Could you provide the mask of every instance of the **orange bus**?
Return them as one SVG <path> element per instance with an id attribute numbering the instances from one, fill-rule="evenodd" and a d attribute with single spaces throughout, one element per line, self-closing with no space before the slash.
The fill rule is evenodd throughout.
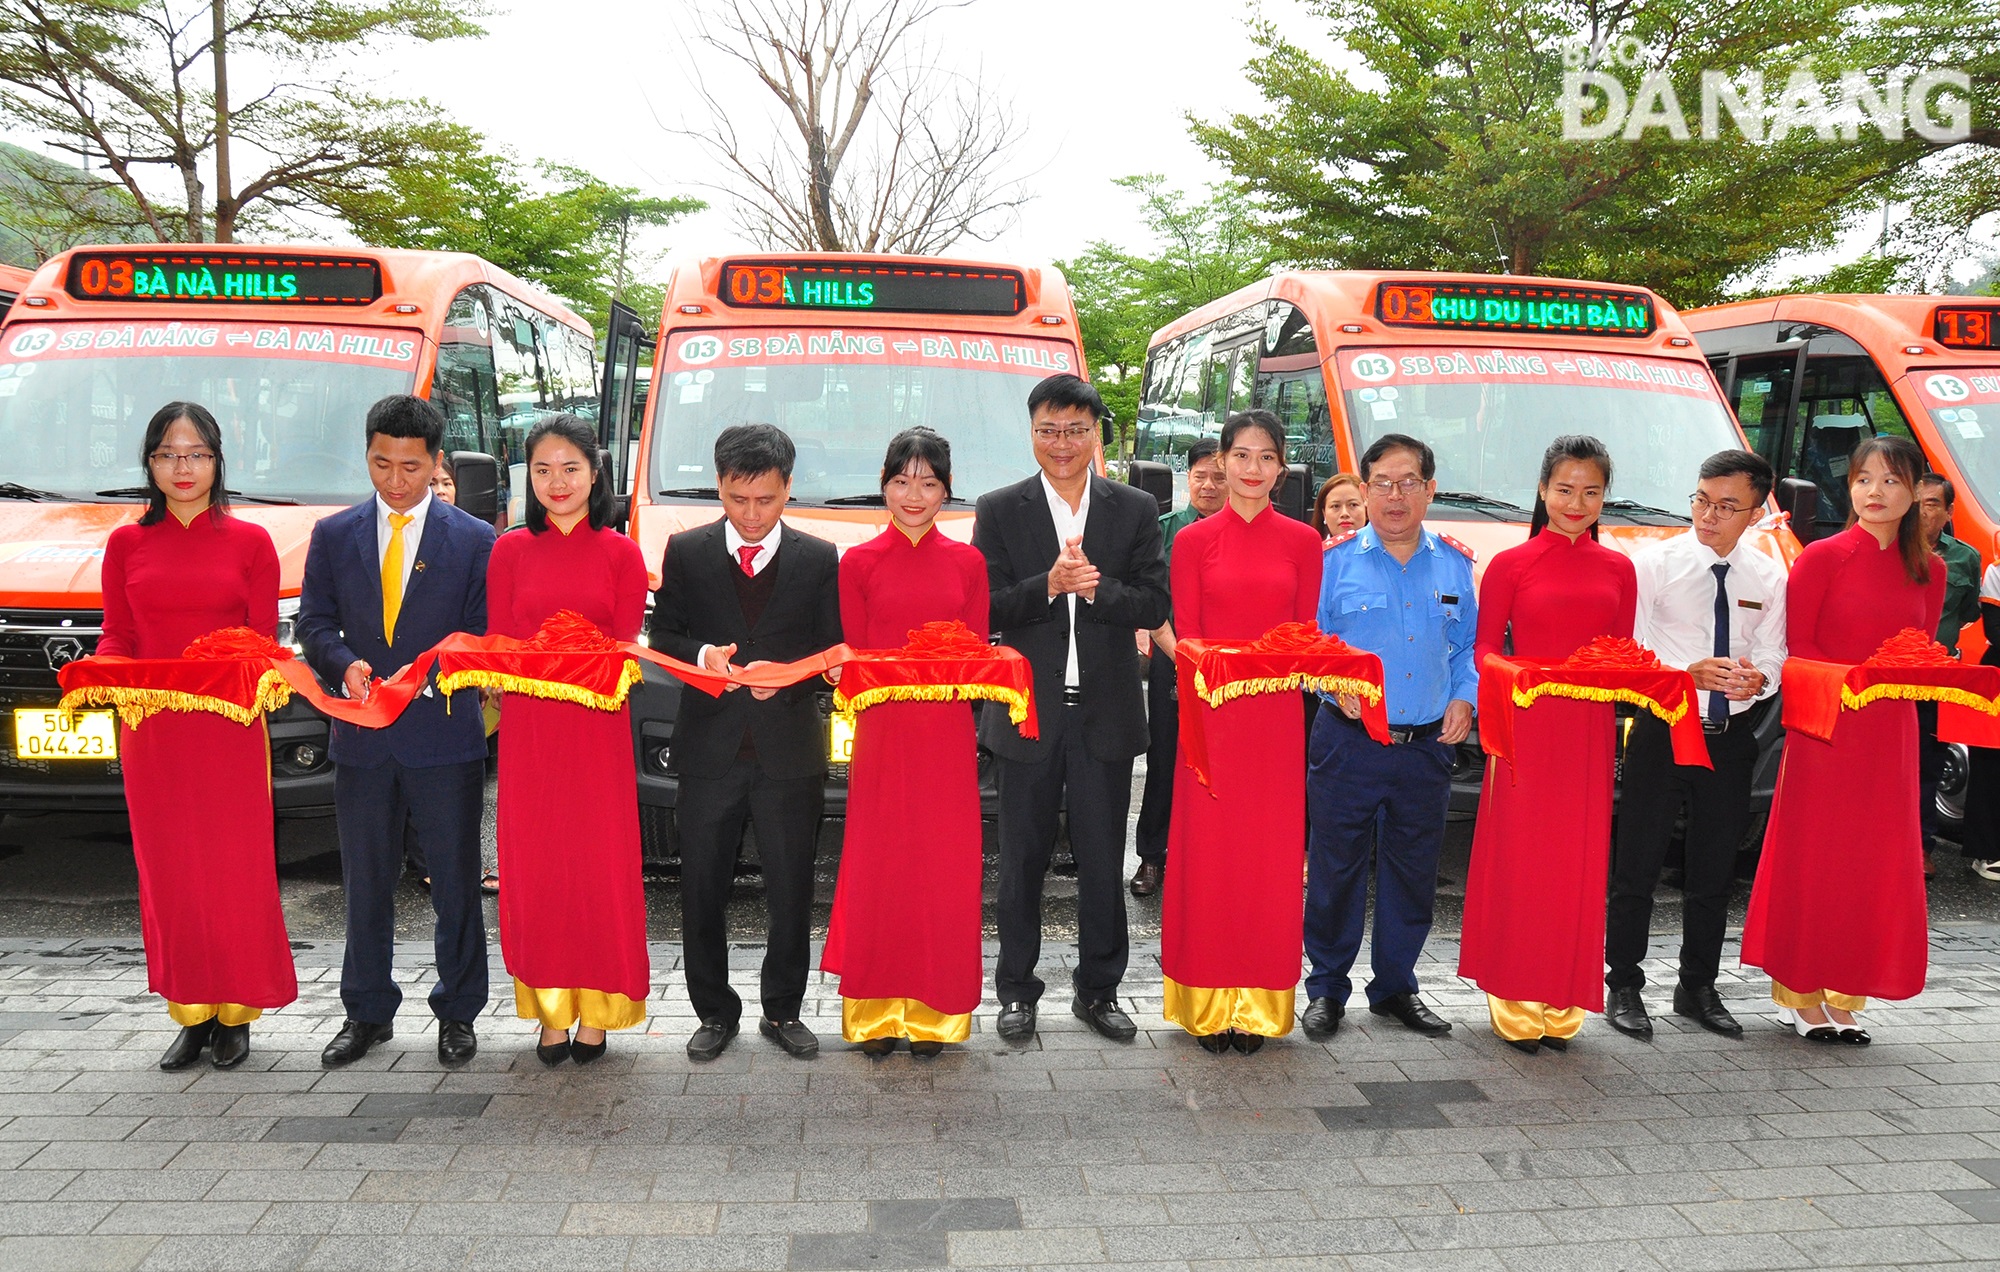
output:
<path id="1" fill-rule="evenodd" d="M 735 423 L 762 422 L 784 428 L 799 448 L 787 521 L 844 548 L 872 538 L 890 523 L 880 495 L 880 467 L 888 439 L 905 428 L 927 424 L 952 442 L 955 497 L 941 516 L 940 527 L 961 540 L 970 539 L 972 504 L 979 494 L 1035 472 L 1024 403 L 1035 382 L 1053 373 L 1085 373 L 1071 293 L 1061 272 L 1045 266 L 887 255 L 745 254 L 676 260 L 668 280 L 641 427 L 632 445 L 620 445 L 615 425 L 606 434 L 615 461 L 629 464 L 630 532 L 643 550 L 656 586 L 668 536 L 721 517 L 711 455 L 716 434 Z M 680 693 L 678 683 L 650 669 L 631 699 L 645 852 L 655 860 L 678 855 L 673 814 L 678 789 L 670 741 Z M 626 384 L 636 384 L 636 347 L 614 315 L 605 377 L 609 419 L 623 419 Z M 830 691 L 822 697 L 830 755 L 829 816 L 844 810 L 849 733 L 832 716 Z"/>
<path id="2" fill-rule="evenodd" d="M 1745 444 L 1693 338 L 1672 308 L 1647 289 L 1561 279 L 1412 272 L 1288 271 L 1238 290 L 1161 328 L 1150 341 L 1128 478 L 1160 495 L 1163 510 L 1185 499 L 1185 452 L 1198 436 L 1217 436 L 1227 414 L 1253 407 L 1273 410 L 1285 424 L 1293 514 L 1303 517 L 1312 491 L 1334 471 L 1357 471 L 1358 456 L 1379 436 L 1395 431 L 1421 438 L 1436 450 L 1438 493 L 1429 515 L 1436 527 L 1475 549 L 1481 570 L 1495 552 L 1525 541 L 1544 449 L 1557 434 L 1580 431 L 1601 437 L 1614 457 L 1617 478 L 1603 514 L 1603 541 L 1624 551 L 1684 531 L 1699 462 L 1711 453 Z M 1789 563 L 1800 548 L 1774 503 L 1750 534 L 1761 549 Z M 1454 778 L 1454 809 L 1473 811 L 1483 760 L 1475 738 L 1462 745 Z M 1777 713 L 1768 711 L 1758 730 L 1766 753 L 1756 783 L 1760 806 L 1767 804 L 1776 773 Z"/>
<path id="3" fill-rule="evenodd" d="M 55 256 L 36 271 L 0 327 L 0 453 L 8 457 L 0 493 L 0 810 L 122 809 L 123 792 L 110 713 L 56 713 L 58 667 L 93 651 L 101 623 L 100 562 L 108 535 L 144 511 L 138 450 L 147 419 L 168 400 L 195 400 L 212 409 L 224 429 L 236 512 L 270 531 L 281 561 L 280 637 L 289 638 L 311 528 L 319 518 L 371 494 L 363 456 L 363 417 L 373 401 L 395 393 L 427 393 L 445 410 L 462 506 L 498 523 L 524 431 L 545 411 L 598 409 L 592 332 L 562 304 L 477 257 L 458 254 L 276 246 L 83 247 Z M 275 804 L 285 814 L 330 810 L 332 783 L 324 719 L 297 701 L 270 718 Z"/>

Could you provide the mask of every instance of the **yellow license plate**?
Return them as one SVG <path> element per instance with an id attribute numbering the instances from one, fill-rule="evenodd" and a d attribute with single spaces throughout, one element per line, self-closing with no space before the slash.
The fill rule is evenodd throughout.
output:
<path id="1" fill-rule="evenodd" d="M 842 713 L 835 713 L 830 717 L 829 758 L 832 763 L 846 764 L 851 762 L 854 738 L 855 722 L 853 715 Z"/>
<path id="2" fill-rule="evenodd" d="M 17 709 L 14 713 L 15 755 L 24 760 L 111 760 L 117 757 L 117 725 L 115 713 L 107 709 L 72 712 L 55 709 Z"/>

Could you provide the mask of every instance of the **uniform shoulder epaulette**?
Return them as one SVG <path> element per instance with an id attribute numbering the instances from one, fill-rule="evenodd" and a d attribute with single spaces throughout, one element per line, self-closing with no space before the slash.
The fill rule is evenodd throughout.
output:
<path id="1" fill-rule="evenodd" d="M 1349 529 L 1336 535 L 1330 536 L 1323 542 L 1323 551 L 1337 547 L 1353 539 L 1359 533 L 1358 529 Z"/>
<path id="2" fill-rule="evenodd" d="M 1444 533 L 1438 533 L 1437 537 L 1440 541 L 1461 553 L 1468 561 L 1476 563 L 1476 552 L 1469 546 Z"/>

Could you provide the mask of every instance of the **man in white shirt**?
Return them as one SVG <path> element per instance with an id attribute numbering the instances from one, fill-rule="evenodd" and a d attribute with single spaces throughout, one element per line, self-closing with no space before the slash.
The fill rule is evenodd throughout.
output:
<path id="1" fill-rule="evenodd" d="M 1695 682 L 1712 769 L 1674 764 L 1667 726 L 1645 712 L 1636 717 L 1627 743 L 1607 915 L 1607 1018 L 1614 1027 L 1633 1037 L 1650 1038 L 1653 1029 L 1641 996 L 1654 893 L 1679 809 L 1686 802 L 1683 935 L 1674 1012 L 1725 1036 L 1741 1036 L 1741 1026 L 1724 1007 L 1715 988 L 1736 852 L 1749 826 L 1751 785 L 1757 754 L 1754 708 L 1777 691 L 1785 655 L 1785 569 L 1775 558 L 1742 541 L 1764 507 L 1775 478 L 1769 462 L 1749 451 L 1730 450 L 1708 457 L 1700 467 L 1691 530 L 1633 555 L 1638 584 L 1635 636 L 1667 665 L 1687 668 Z"/>

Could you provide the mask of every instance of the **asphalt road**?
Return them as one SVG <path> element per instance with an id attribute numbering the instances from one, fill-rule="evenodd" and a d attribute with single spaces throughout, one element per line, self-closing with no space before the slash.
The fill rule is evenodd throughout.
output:
<path id="1" fill-rule="evenodd" d="M 0 816 L 0 932 L 13 937 L 132 936 L 140 931 L 136 880 L 127 821 L 115 815 L 42 814 Z M 281 893 L 291 936 L 304 941 L 344 938 L 344 908 L 335 825 L 331 817 L 282 822 L 278 850 Z M 2000 921 L 2000 886 L 1974 877 L 1958 858 L 1940 852 L 1930 892 L 1932 922 Z M 1446 934 L 1457 930 L 1472 835 L 1470 819 L 1450 824 L 1440 873 L 1437 927 Z M 1075 939 L 1075 887 L 1058 862 L 1045 891 L 1045 933 L 1049 940 Z M 679 890 L 671 876 L 648 876 L 646 888 L 651 939 L 676 940 L 680 931 Z M 753 875 L 740 878 L 729 909 L 732 939 L 757 942 L 763 935 L 761 888 Z M 842 823 L 833 820 L 823 825 L 816 894 L 816 935 L 822 936 L 834 888 Z M 431 920 L 428 898 L 414 876 L 406 876 L 397 898 L 398 937 L 406 940 L 428 937 Z M 1144 900 L 1129 898 L 1129 927 L 1135 939 L 1158 937 L 1159 897 Z M 993 936 L 993 902 L 996 895 L 994 825 L 987 822 L 986 933 Z M 1678 929 L 1678 892 L 1661 888 L 1654 931 L 1669 932 Z M 494 781 L 489 777 L 483 838 L 489 864 L 493 859 Z M 1738 882 L 1732 920 L 1740 924 L 1750 885 Z M 487 901 L 488 934 L 498 940 L 495 901 Z M 1143 758 L 1134 777 L 1133 819 L 1143 778 Z M 1128 853 L 1126 875 L 1136 867 L 1136 858 Z"/>

